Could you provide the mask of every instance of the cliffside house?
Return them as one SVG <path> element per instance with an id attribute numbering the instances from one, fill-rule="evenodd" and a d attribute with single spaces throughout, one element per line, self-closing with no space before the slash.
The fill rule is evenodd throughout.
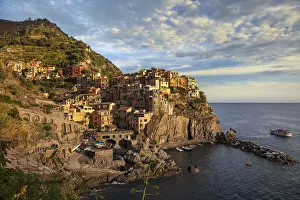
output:
<path id="1" fill-rule="evenodd" d="M 137 133 L 141 133 L 144 129 L 146 125 L 151 119 L 151 118 L 153 115 L 153 113 L 144 111 L 136 111 L 131 115 L 130 115 L 128 120 L 130 124 L 130 127 L 134 129 L 136 132 Z"/>
<path id="2" fill-rule="evenodd" d="M 126 106 L 122 106 L 118 109 L 117 109 L 116 113 L 115 117 L 116 115 L 116 122 L 118 126 L 118 127 L 123 128 L 128 128 L 130 126 L 129 121 L 129 116 L 132 112 L 132 107 Z"/>

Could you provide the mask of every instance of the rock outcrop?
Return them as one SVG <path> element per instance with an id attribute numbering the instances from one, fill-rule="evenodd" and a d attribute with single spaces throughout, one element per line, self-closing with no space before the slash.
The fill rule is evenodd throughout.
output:
<path id="1" fill-rule="evenodd" d="M 192 173 L 197 173 L 201 170 L 199 170 L 199 166 L 195 165 L 191 166 L 189 166 L 188 169 L 189 172 Z"/>
<path id="2" fill-rule="evenodd" d="M 157 144 L 161 146 L 166 145 L 172 143 L 176 143 L 188 141 L 192 140 L 203 141 L 214 141 L 216 133 L 221 130 L 219 121 L 212 111 L 208 112 L 209 107 L 211 109 L 208 104 L 202 107 L 207 108 L 207 110 L 203 109 L 200 112 L 199 110 L 182 112 L 182 116 L 179 111 L 173 115 L 169 115 L 165 114 L 161 116 L 153 116 L 151 120 L 147 125 L 145 132 L 146 136 L 148 137 Z"/>
<path id="3" fill-rule="evenodd" d="M 270 161 L 271 161 L 282 164 L 292 164 L 292 165 L 297 163 L 297 161 L 293 160 L 290 156 L 282 152 L 265 147 L 259 145 L 252 142 L 240 140 L 235 136 L 236 131 L 232 129 L 230 129 L 226 134 L 222 132 L 217 134 L 216 137 L 216 141 L 219 143 L 236 148 L 238 148 L 242 150 L 243 151 L 251 152 L 256 155 L 264 158 Z"/>
<path id="4" fill-rule="evenodd" d="M 112 180 L 112 182 L 122 183 L 126 183 L 145 178 L 148 172 L 150 166 L 150 172 L 149 176 L 154 177 L 159 177 L 170 176 L 175 175 L 181 172 L 181 169 L 177 167 L 175 162 L 169 159 L 170 157 L 165 151 L 161 150 L 153 149 L 143 148 L 138 152 L 134 152 L 130 149 L 124 157 L 124 159 L 129 166 L 132 166 L 124 173 L 123 173 Z"/>

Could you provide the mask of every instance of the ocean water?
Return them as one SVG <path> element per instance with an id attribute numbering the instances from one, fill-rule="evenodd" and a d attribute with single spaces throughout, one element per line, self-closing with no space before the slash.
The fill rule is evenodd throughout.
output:
<path id="1" fill-rule="evenodd" d="M 157 192 L 161 195 L 153 196 L 149 196 L 145 199 L 157 199 L 166 200 L 183 199 L 187 200 L 192 199 L 206 200 L 223 199 L 281 199 L 286 200 L 291 199 L 300 199 L 300 164 L 293 166 L 288 166 L 276 164 L 254 155 L 243 151 L 222 145 L 216 145 L 208 144 L 196 148 L 190 152 L 179 152 L 175 150 L 167 151 L 183 171 L 180 175 L 172 177 L 150 180 L 150 184 L 159 186 L 158 190 L 149 188 L 149 193 Z M 212 104 L 213 109 L 220 120 L 223 131 L 233 128 L 238 131 L 236 135 L 240 139 L 252 141 L 287 153 L 295 159 L 300 161 L 300 104 Z M 141 189 L 144 182 L 140 181 L 131 184 L 114 186 L 110 186 L 99 192 L 90 194 L 90 199 L 98 199 L 100 194 L 106 199 L 122 200 L 127 199 L 140 199 L 141 194 L 130 194 L 129 191 L 133 188 Z M 283 138 L 269 134 L 269 129 L 282 128 L 291 130 L 293 133 L 293 138 Z M 196 174 L 189 174 L 186 168 L 190 165 L 200 165 L 200 173 Z M 249 159 L 252 163 L 252 168 L 245 165 L 245 159 Z"/>

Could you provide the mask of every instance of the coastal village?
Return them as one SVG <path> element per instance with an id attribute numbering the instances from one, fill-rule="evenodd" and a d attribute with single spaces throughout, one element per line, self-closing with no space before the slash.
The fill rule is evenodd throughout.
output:
<path id="1" fill-rule="evenodd" d="M 286 165 L 294 165 L 300 163 L 281 151 L 246 140 L 241 137 L 251 138 L 258 135 L 246 136 L 256 129 L 266 139 L 267 132 L 282 137 L 291 137 L 293 132 L 285 129 L 267 129 L 266 124 L 247 130 L 238 128 L 239 133 L 231 127 L 226 133 L 222 131 L 221 123 L 208 101 L 202 89 L 203 85 L 198 85 L 196 79 L 173 70 L 183 67 L 171 67 L 167 64 L 167 69 L 153 67 L 144 69 L 137 65 L 135 72 L 124 73 L 111 61 L 77 38 L 87 39 L 83 35 L 95 30 L 87 28 L 90 24 L 77 23 L 75 28 L 84 31 L 75 38 L 62 31 L 66 28 L 70 34 L 74 27 L 60 27 L 46 19 L 33 19 L 29 18 L 23 21 L 16 21 L 0 19 L 0 150 L 0 199 L 91 199 L 95 195 L 95 199 L 104 198 L 102 187 L 125 184 L 139 180 L 143 180 L 127 187 L 136 186 L 136 188 L 117 190 L 122 199 L 127 199 L 122 192 L 141 193 L 143 197 L 161 194 L 161 198 L 186 199 L 200 198 L 207 185 L 209 193 L 205 198 L 221 197 L 218 190 L 211 191 L 210 187 L 215 180 L 228 180 L 228 173 L 234 177 L 236 171 L 243 173 L 244 177 L 253 177 L 253 170 L 245 171 L 242 164 L 246 154 L 239 155 L 226 147 L 231 147 L 249 153 L 249 159 L 244 163 L 244 167 L 255 169 L 265 167 L 265 163 L 258 161 L 251 154 L 275 163 Z M 193 174 L 198 172 L 200 176 L 209 171 L 216 179 L 208 178 L 208 183 L 194 186 L 189 184 L 199 178 L 185 175 L 165 181 L 157 181 L 158 185 L 167 183 L 165 188 L 150 184 L 150 179 L 179 175 L 184 169 Z M 240 114 L 248 111 L 250 107 L 243 111 L 242 106 L 232 107 L 226 104 L 217 108 L 224 125 L 233 125 Z M 103 36 L 99 40 L 98 50 L 104 50 L 111 41 L 110 31 L 121 40 L 131 34 L 116 26 L 110 30 L 104 27 Z M 155 9 L 155 14 L 143 19 L 147 24 L 165 21 L 172 18 Z M 197 2 L 188 1 L 169 8 L 173 14 L 183 9 L 183 15 L 187 11 L 195 8 Z M 168 184 L 174 180 L 179 181 L 178 186 L 182 191 L 173 193 L 175 186 Z M 234 196 L 226 193 L 224 198 L 240 196 L 233 183 Z M 256 173 L 255 180 L 263 179 L 270 174 Z M 261 119 L 254 111 L 250 113 L 253 119 Z M 174 51 L 177 57 L 194 57 L 189 54 L 179 55 Z M 152 33 L 138 35 L 139 41 Z M 255 124 L 253 120 L 247 120 L 247 127 Z M 291 173 L 283 174 L 285 181 L 289 178 Z M 152 44 L 162 43 L 155 37 Z M 249 181 L 261 188 L 258 181 Z M 162 20 L 157 14 L 162 14 L 167 20 Z M 292 194 L 288 190 L 282 197 Z M 144 184 L 143 189 L 139 189 L 140 182 Z M 191 187 L 201 189 L 191 192 Z M 271 106 L 272 116 L 276 107 Z M 122 8 L 138 8 L 131 5 Z M 155 59 L 148 62 L 150 67 Z M 156 31 L 156 36 L 164 32 Z M 282 119 L 277 117 L 272 123 Z M 112 51 L 109 45 L 109 56 Z M 144 33 L 137 29 L 136 33 Z M 199 70 L 203 63 L 199 62 Z M 228 146 L 221 148 L 219 144 Z M 185 181 L 182 177 L 192 181 Z M 123 60 L 127 55 L 122 55 Z M 225 96 L 229 93 L 223 92 Z"/>
<path id="2" fill-rule="evenodd" d="M 56 67 L 46 67 L 40 66 L 41 62 L 34 60 L 27 64 L 20 62 L 10 62 L 6 64 L 15 73 L 31 81 L 40 80 L 53 80 L 59 78 L 72 83 L 67 92 L 59 94 L 55 100 L 56 104 L 51 105 L 51 112 L 63 114 L 63 119 L 80 125 L 80 134 L 81 141 L 74 144 L 69 149 L 64 151 L 63 157 L 67 158 L 75 152 L 93 157 L 101 157 L 102 163 L 103 160 L 111 162 L 118 156 L 120 151 L 130 149 L 137 144 L 138 140 L 136 139 L 150 121 L 153 116 L 169 115 L 173 115 L 174 111 L 175 102 L 181 99 L 180 92 L 184 91 L 188 95 L 188 99 L 193 100 L 200 99 L 201 93 L 197 85 L 196 79 L 191 77 L 182 75 L 180 76 L 178 72 L 155 68 L 147 69 L 142 69 L 135 73 L 122 74 L 118 76 L 107 77 L 99 73 L 88 74 L 88 66 L 84 65 L 74 65 L 65 69 L 56 69 Z M 60 129 L 64 138 L 68 139 L 68 133 L 72 131 L 71 124 L 67 125 L 64 123 Z M 42 148 L 38 151 L 45 150 L 47 155 L 51 155 L 53 151 L 53 144 L 52 147 Z M 29 113 L 28 116 L 23 115 L 23 119 L 30 120 Z M 44 93 L 46 97 L 49 95 Z"/>

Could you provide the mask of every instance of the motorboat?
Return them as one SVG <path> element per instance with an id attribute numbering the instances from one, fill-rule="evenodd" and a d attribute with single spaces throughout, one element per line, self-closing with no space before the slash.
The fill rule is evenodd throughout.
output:
<path id="1" fill-rule="evenodd" d="M 286 137 L 291 137 L 292 135 L 292 133 L 288 130 L 281 129 L 277 129 L 271 130 L 270 128 L 270 133 L 274 135 Z"/>
<path id="2" fill-rule="evenodd" d="M 246 165 L 248 166 L 252 166 L 252 163 L 248 160 L 246 160 Z"/>
<path id="3" fill-rule="evenodd" d="M 184 152 L 182 151 L 184 150 L 178 147 L 176 147 L 176 150 L 180 152 Z"/>
<path id="4" fill-rule="evenodd" d="M 185 150 L 191 151 L 193 148 L 194 147 L 188 146 L 182 146 L 182 149 Z"/>

